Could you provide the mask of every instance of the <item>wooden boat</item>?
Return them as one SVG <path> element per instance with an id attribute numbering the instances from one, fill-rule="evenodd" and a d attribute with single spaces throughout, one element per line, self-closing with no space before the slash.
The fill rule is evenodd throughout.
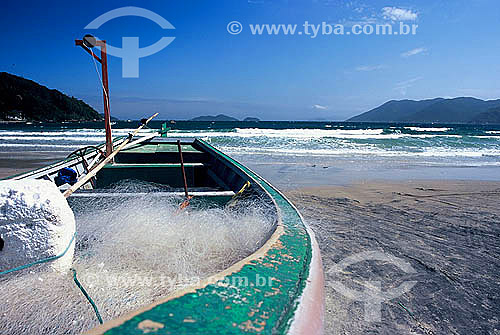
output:
<path id="1" fill-rule="evenodd" d="M 116 155 L 114 162 L 106 165 L 85 185 L 83 191 L 74 193 L 72 197 L 90 196 L 109 185 L 124 179 L 134 179 L 168 185 L 172 195 L 183 195 L 183 176 L 181 170 L 178 140 L 181 144 L 186 179 L 192 201 L 216 202 L 221 205 L 234 200 L 235 195 L 256 196 L 271 207 L 274 220 L 274 228 L 267 240 L 257 251 L 223 271 L 204 280 L 201 284 L 179 291 L 123 317 L 105 323 L 89 332 L 93 334 L 233 334 L 246 333 L 273 334 L 322 334 L 324 304 L 322 264 L 318 247 L 313 233 L 309 230 L 300 214 L 290 201 L 278 190 L 257 174 L 201 139 L 189 138 L 170 138 L 164 134 L 147 136 L 133 142 Z M 80 178 L 93 168 L 103 155 L 104 145 L 97 147 L 87 147 L 77 151 L 64 160 L 43 168 L 12 177 L 9 179 L 27 179 L 31 178 L 54 180 L 62 168 L 70 168 L 76 171 Z M 258 278 L 273 278 L 267 285 L 259 285 Z M 238 283 L 241 278 L 249 280 L 243 285 L 226 283 Z M 115 148 L 124 138 L 114 141 Z"/>

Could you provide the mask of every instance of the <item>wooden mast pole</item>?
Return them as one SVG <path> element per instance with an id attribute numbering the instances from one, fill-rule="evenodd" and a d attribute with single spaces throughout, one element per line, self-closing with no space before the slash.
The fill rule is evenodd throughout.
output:
<path id="1" fill-rule="evenodd" d="M 104 104 L 104 115 L 106 138 L 106 156 L 109 156 L 113 150 L 112 137 L 110 115 L 109 89 L 109 85 L 107 63 L 107 59 L 106 40 L 101 40 L 97 41 L 94 37 L 90 35 L 86 35 L 82 40 L 75 40 L 75 45 L 80 46 L 86 51 L 93 56 L 94 59 L 98 61 L 101 65 L 102 80 L 102 84 Z M 91 47 L 99 46 L 101 49 L 101 53 L 100 58 L 92 52 Z"/>
<path id="2" fill-rule="evenodd" d="M 111 127 L 110 114 L 109 86 L 108 77 L 107 62 L 106 41 L 105 40 L 99 41 L 97 45 L 101 46 L 101 51 L 102 79 L 103 87 L 104 109 L 105 126 L 106 138 L 106 156 L 109 156 L 113 152 L 112 137 Z"/>
<path id="3" fill-rule="evenodd" d="M 184 185 L 184 190 L 186 199 L 190 198 L 189 197 L 188 191 L 187 180 L 184 166 L 184 162 L 183 158 L 181 142 L 180 140 L 177 140 L 178 151 L 180 156 L 180 161 L 181 169 Z"/>
<path id="4" fill-rule="evenodd" d="M 181 203 L 177 212 L 178 213 L 184 209 L 189 205 L 190 201 L 193 197 L 194 196 L 190 196 L 188 192 L 188 188 L 186 174 L 184 166 L 184 161 L 182 152 L 182 148 L 181 141 L 177 140 L 178 151 L 180 156 L 180 161 L 182 176 L 183 177 L 184 191 L 186 199 Z"/>

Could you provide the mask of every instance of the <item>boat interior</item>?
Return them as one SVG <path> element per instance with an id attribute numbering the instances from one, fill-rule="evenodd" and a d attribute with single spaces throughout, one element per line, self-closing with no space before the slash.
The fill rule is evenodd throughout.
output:
<path id="1" fill-rule="evenodd" d="M 70 203 L 76 199 L 121 196 L 139 196 L 145 193 L 136 190 L 134 194 L 118 192 L 114 186 L 124 181 L 138 181 L 156 185 L 154 196 L 178 197 L 180 202 L 185 195 L 184 186 L 184 179 L 181 163 L 181 154 L 189 197 L 193 197 L 193 204 L 201 204 L 214 203 L 222 205 L 226 204 L 237 195 L 261 193 L 252 187 L 251 183 L 246 174 L 242 173 L 231 164 L 221 159 L 200 140 L 193 138 L 178 138 L 152 135 L 141 138 L 129 144 L 115 156 L 113 162 L 107 164 L 88 182 L 68 199 Z M 64 160 L 51 165 L 45 168 L 33 171 L 16 176 L 10 179 L 21 179 L 30 178 L 50 180 L 56 182 L 58 176 L 63 169 L 68 168 L 76 172 L 77 179 L 81 178 L 98 165 L 104 157 L 104 145 L 97 147 L 86 147 L 73 152 Z M 125 137 L 114 140 L 114 147 L 118 146 Z M 58 185 L 62 192 L 68 188 L 69 184 Z M 181 152 L 178 150 L 180 141 Z"/>
<path id="2" fill-rule="evenodd" d="M 192 288 L 197 293 L 191 294 L 180 291 L 143 309 L 105 325 L 100 329 L 116 329 L 116 333 L 136 333 L 140 323 L 156 318 L 172 329 L 193 329 L 197 324 L 186 324 L 193 312 L 211 329 L 226 329 L 228 320 L 242 324 L 247 324 L 258 309 L 275 319 L 269 321 L 269 327 L 287 328 L 289 324 L 283 317 L 290 318 L 308 277 L 307 272 L 311 261 L 311 239 L 300 215 L 284 196 L 264 179 L 201 139 L 166 137 L 166 135 L 151 134 L 130 142 L 115 156 L 113 161 L 104 165 L 89 181 L 67 198 L 70 207 L 85 207 L 85 201 L 98 202 L 104 197 L 131 197 L 147 195 L 146 199 L 153 196 L 168 197 L 182 205 L 186 199 L 185 185 L 188 191 L 189 208 L 218 207 L 238 211 L 253 202 L 257 203 L 264 216 L 272 221 L 271 227 L 257 243 L 255 252 L 213 276 L 201 285 Z M 75 179 L 80 180 L 104 163 L 104 144 L 97 147 L 87 147 L 74 152 L 65 159 L 43 168 L 14 176 L 8 179 L 44 179 L 54 182 L 63 191 L 69 188 L 71 183 L 58 185 L 57 180 L 63 170 L 68 169 L 76 174 Z M 234 280 L 240 278 L 256 279 L 259 275 L 272 277 L 271 286 L 244 285 L 235 290 L 233 286 L 215 284 L 223 280 Z M 145 185 L 155 185 L 153 193 L 147 188 L 135 188 L 133 192 L 115 186 L 127 180 L 134 180 Z M 235 299 L 242 302 L 241 309 L 220 309 L 227 305 L 225 299 Z M 113 143 L 115 149 L 122 145 L 127 137 L 117 138 Z M 208 309 L 218 315 L 214 319 Z M 235 227 L 252 227 L 244 224 Z M 90 333 L 102 333 L 98 329 Z M 193 306 L 192 310 L 184 307 Z"/>

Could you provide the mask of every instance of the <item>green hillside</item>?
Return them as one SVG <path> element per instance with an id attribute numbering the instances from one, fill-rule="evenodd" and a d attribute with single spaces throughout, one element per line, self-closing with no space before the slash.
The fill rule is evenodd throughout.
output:
<path id="1" fill-rule="evenodd" d="M 30 121 L 82 121 L 101 120 L 102 118 L 94 109 L 81 100 L 66 95 L 57 90 L 48 88 L 30 80 L 4 72 L 0 72 L 0 120 L 15 120 L 22 119 Z"/>

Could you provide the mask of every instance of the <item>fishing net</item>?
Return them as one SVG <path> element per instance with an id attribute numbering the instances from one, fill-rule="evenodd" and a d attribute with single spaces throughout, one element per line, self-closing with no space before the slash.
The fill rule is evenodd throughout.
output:
<path id="1" fill-rule="evenodd" d="M 108 193 L 142 193 L 137 196 L 109 196 L 86 198 L 75 197 L 70 203 L 77 221 L 77 239 L 73 266 L 80 282 L 96 305 L 104 321 L 117 317 L 152 302 L 180 288 L 195 284 L 201 279 L 221 271 L 252 253 L 262 245 L 273 231 L 275 217 L 270 206 L 257 199 L 242 199 L 234 206 L 217 206 L 198 208 L 190 205 L 185 211 L 179 211 L 180 198 L 155 196 L 156 192 L 166 191 L 164 186 L 133 181 L 126 181 L 107 190 Z M 60 274 L 49 271 L 47 267 L 42 265 L 11 275 L 0 277 L 0 334 L 73 334 L 82 332 L 98 325 L 96 314 L 73 280 L 73 273 Z"/>

